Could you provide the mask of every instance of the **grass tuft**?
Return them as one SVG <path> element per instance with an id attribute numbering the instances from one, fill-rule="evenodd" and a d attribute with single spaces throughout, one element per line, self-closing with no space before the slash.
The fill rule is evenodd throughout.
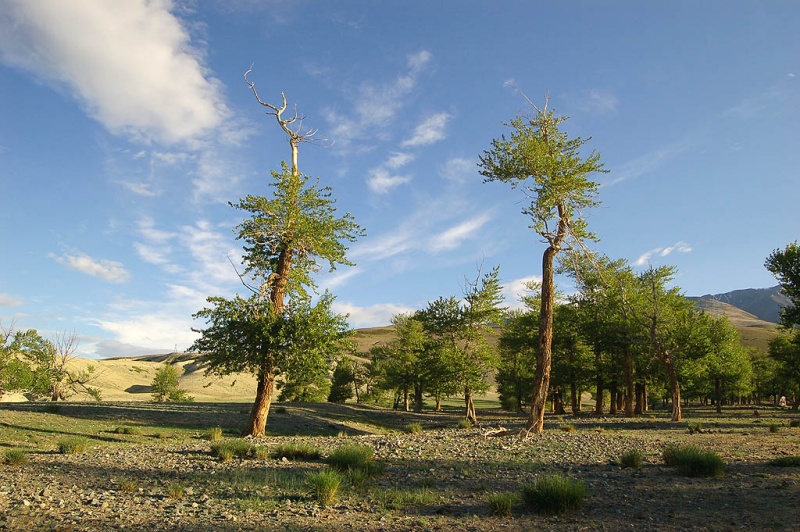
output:
<path id="1" fill-rule="evenodd" d="M 306 483 L 310 491 L 313 498 L 320 504 L 324 506 L 332 503 L 336 500 L 336 496 L 338 492 L 344 476 L 339 471 L 329 468 L 327 468 L 321 471 L 309 472 L 306 477 Z"/>
<path id="2" fill-rule="evenodd" d="M 167 486 L 166 491 L 169 498 L 175 499 L 179 499 L 183 497 L 185 492 L 186 488 L 182 483 L 178 482 L 172 482 Z"/>
<path id="3" fill-rule="evenodd" d="M 377 488 L 370 491 L 370 497 L 381 509 L 388 510 L 404 510 L 411 507 L 422 507 L 431 505 L 435 503 L 437 498 L 434 492 L 427 488 L 423 487 L 417 487 L 415 488 Z"/>
<path id="4" fill-rule="evenodd" d="M 307 443 L 291 443 L 289 444 L 282 444 L 273 449 L 270 454 L 271 458 L 276 459 L 285 458 L 289 460 L 318 460 L 321 456 L 320 450 L 316 447 Z"/>
<path id="5" fill-rule="evenodd" d="M 127 493 L 131 493 L 135 492 L 138 488 L 138 483 L 134 480 L 126 478 L 122 478 L 118 483 L 120 491 Z"/>
<path id="6" fill-rule="evenodd" d="M 421 423 L 416 422 L 407 424 L 403 428 L 403 432 L 410 434 L 417 434 L 422 432 L 423 430 Z"/>
<path id="7" fill-rule="evenodd" d="M 487 501 L 490 510 L 490 514 L 494 516 L 507 517 L 511 515 L 512 508 L 517 499 L 516 494 L 507 492 L 492 493 L 487 497 Z"/>
<path id="8" fill-rule="evenodd" d="M 769 425 L 769 432 L 771 433 L 775 433 L 779 432 L 780 428 L 780 425 L 776 423 L 773 423 Z"/>
<path id="9" fill-rule="evenodd" d="M 466 430 L 472 428 L 472 424 L 470 420 L 465 418 L 460 420 L 457 426 L 459 429 Z"/>
<path id="10" fill-rule="evenodd" d="M 794 419 L 790 421 L 789 425 L 791 428 L 795 428 L 800 427 L 800 420 L 796 419 Z"/>
<path id="11" fill-rule="evenodd" d="M 21 466 L 27 464 L 29 457 L 28 453 L 22 449 L 17 449 L 14 448 L 6 450 L 3 454 L 4 458 L 4 462 L 9 465 L 16 466 Z"/>
<path id="12" fill-rule="evenodd" d="M 207 432 L 205 436 L 206 440 L 213 442 L 219 441 L 223 439 L 223 432 L 221 427 L 214 427 Z"/>
<path id="13" fill-rule="evenodd" d="M 57 449 L 59 453 L 68 455 L 77 454 L 81 454 L 89 449 L 90 443 L 88 437 L 78 436 L 68 436 L 60 439 L 57 443 Z"/>
<path id="14" fill-rule="evenodd" d="M 665 448 L 663 452 L 663 457 L 664 463 L 668 466 L 676 468 L 681 474 L 692 477 L 715 477 L 723 474 L 725 465 L 721 458 L 714 451 L 706 451 L 694 446 L 678 446 L 670 445 Z"/>
<path id="15" fill-rule="evenodd" d="M 139 427 L 126 426 L 115 427 L 114 433 L 118 434 L 131 435 L 142 435 L 142 431 Z"/>
<path id="16" fill-rule="evenodd" d="M 559 514 L 581 507 L 587 491 L 585 483 L 571 479 L 563 475 L 553 474 L 540 477 L 523 485 L 522 492 L 523 501 L 527 507 L 537 512 L 552 514 Z"/>
<path id="17" fill-rule="evenodd" d="M 231 439 L 229 440 L 221 440 L 212 444 L 211 449 L 211 454 L 224 462 L 229 461 L 234 458 L 263 460 L 269 457 L 269 453 L 265 448 L 251 444 L 247 441 L 240 439 Z"/>
<path id="18" fill-rule="evenodd" d="M 769 465 L 781 467 L 800 467 L 800 456 L 786 456 L 773 459 L 769 461 Z"/>
<path id="19" fill-rule="evenodd" d="M 567 423 L 559 425 L 559 429 L 563 432 L 565 432 L 569 433 L 573 432 L 577 429 L 574 425 Z"/>
<path id="20" fill-rule="evenodd" d="M 639 449 L 635 449 L 626 452 L 621 455 L 620 459 L 620 463 L 623 467 L 628 468 L 632 468 L 637 469 L 641 467 L 643 460 L 643 454 Z"/>

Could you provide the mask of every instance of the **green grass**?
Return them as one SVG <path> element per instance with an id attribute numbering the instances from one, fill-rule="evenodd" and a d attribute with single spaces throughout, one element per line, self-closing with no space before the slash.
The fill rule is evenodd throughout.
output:
<path id="1" fill-rule="evenodd" d="M 13 448 L 5 450 L 3 454 L 4 458 L 4 462 L 9 465 L 16 466 L 21 466 L 27 464 L 29 460 L 29 455 L 25 450 Z"/>
<path id="2" fill-rule="evenodd" d="M 769 465 L 781 467 L 800 467 L 800 456 L 786 456 L 773 459 L 769 461 Z"/>
<path id="3" fill-rule="evenodd" d="M 403 432 L 410 434 L 417 434 L 422 432 L 423 430 L 421 423 L 415 423 L 411 423 L 407 424 L 403 427 Z"/>
<path id="4" fill-rule="evenodd" d="M 335 501 L 342 482 L 344 478 L 341 472 L 331 468 L 327 468 L 320 471 L 310 472 L 306 476 L 306 483 L 310 492 L 312 497 L 320 504 L 324 506 L 331 504 Z"/>
<path id="5" fill-rule="evenodd" d="M 496 492 L 490 494 L 487 498 L 487 503 L 489 507 L 490 514 L 494 516 L 507 517 L 511 515 L 512 508 L 517 499 L 517 495 L 515 493 L 503 492 Z"/>
<path id="6" fill-rule="evenodd" d="M 725 465 L 721 458 L 714 452 L 701 449 L 692 445 L 677 446 L 671 445 L 666 447 L 663 452 L 663 458 L 664 462 L 667 466 L 674 467 L 683 475 L 691 477 L 714 477 L 721 476 L 724 471 Z"/>
<path id="7" fill-rule="evenodd" d="M 229 461 L 234 458 L 245 459 L 253 459 L 262 460 L 268 458 L 269 454 L 265 448 L 252 444 L 246 440 L 238 439 L 230 439 L 228 440 L 221 440 L 212 444 L 211 449 L 211 454 L 223 461 Z"/>
<path id="8" fill-rule="evenodd" d="M 205 439 L 209 441 L 215 442 L 223 439 L 223 431 L 221 427 L 215 427 L 206 432 Z"/>
<path id="9" fill-rule="evenodd" d="M 559 474 L 552 474 L 540 477 L 523 485 L 522 490 L 522 498 L 526 506 L 533 511 L 549 514 L 560 514 L 580 507 L 587 493 L 587 489 L 584 483 Z"/>
<path id="10" fill-rule="evenodd" d="M 465 430 L 469 429 L 473 426 L 472 425 L 471 421 L 465 418 L 466 419 L 461 419 L 458 423 L 457 427 L 460 429 Z"/>
<path id="11" fill-rule="evenodd" d="M 168 497 L 174 499 L 179 499 L 183 497 L 186 489 L 185 485 L 179 482 L 172 482 L 166 487 L 166 492 Z"/>
<path id="12" fill-rule="evenodd" d="M 620 460 L 620 466 L 627 468 L 632 468 L 637 469 L 641 467 L 643 460 L 643 453 L 639 450 L 635 449 L 626 452 L 621 455 Z"/>
<path id="13" fill-rule="evenodd" d="M 307 443 L 289 443 L 287 444 L 281 444 L 274 448 L 270 454 L 271 458 L 276 459 L 285 458 L 289 460 L 318 460 L 321 456 L 320 450 L 316 447 Z"/>
<path id="14" fill-rule="evenodd" d="M 142 435 L 142 431 L 139 427 L 127 426 L 121 426 L 115 428 L 114 432 L 117 434 L 132 435 Z"/>
<path id="15" fill-rule="evenodd" d="M 66 454 L 70 455 L 75 454 L 81 454 L 88 450 L 90 446 L 89 438 L 82 436 L 68 436 L 60 439 L 57 443 L 57 449 L 60 454 Z"/>
<path id="16" fill-rule="evenodd" d="M 369 495 L 370 499 L 380 508 L 386 510 L 405 510 L 412 507 L 418 508 L 432 505 L 436 502 L 438 498 L 435 492 L 428 488 L 422 487 L 415 487 L 411 488 L 376 488 L 370 491 Z"/>

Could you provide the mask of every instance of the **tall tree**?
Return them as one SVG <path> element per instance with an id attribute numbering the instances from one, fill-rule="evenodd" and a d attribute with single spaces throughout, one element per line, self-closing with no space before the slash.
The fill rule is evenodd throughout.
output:
<path id="1" fill-rule="evenodd" d="M 244 242 L 242 282 L 253 292 L 249 299 L 236 298 L 230 301 L 210 297 L 213 307 L 205 309 L 194 316 L 209 320 L 211 326 L 202 332 L 196 347 L 212 350 L 210 372 L 228 371 L 233 367 L 246 367 L 258 377 L 256 397 L 244 435 L 263 436 L 272 399 L 276 371 L 286 369 L 277 365 L 279 361 L 291 363 L 305 357 L 292 346 L 305 345 L 312 351 L 304 359 L 318 369 L 319 355 L 324 359 L 338 355 L 337 343 L 324 341 L 320 334 L 331 333 L 336 340 L 342 335 L 343 319 L 332 315 L 329 297 L 325 296 L 315 305 L 311 306 L 309 290 L 316 288 L 311 275 L 319 271 L 325 262 L 332 271 L 338 265 L 353 265 L 346 257 L 346 243 L 355 241 L 363 232 L 350 215 L 338 216 L 330 189 L 300 173 L 298 166 L 299 144 L 310 139 L 315 132 L 302 130 L 302 118 L 297 115 L 285 116 L 287 101 L 282 92 L 280 106 L 262 102 L 253 83 L 247 79 L 249 69 L 244 78 L 259 104 L 266 107 L 288 137 L 291 151 L 291 166 L 282 163 L 282 172 L 272 172 L 274 192 L 271 198 L 249 195 L 232 206 L 248 213 L 249 217 L 238 226 L 238 238 Z M 310 344 L 309 339 L 320 341 L 319 347 Z M 303 320 L 318 318 L 322 321 L 315 323 Z M 235 332 L 243 333 L 241 337 L 228 335 Z M 219 343 L 223 338 L 232 344 Z"/>
<path id="2" fill-rule="evenodd" d="M 750 385 L 752 374 L 752 367 L 748 351 L 741 343 L 741 339 L 738 331 L 728 320 L 726 316 L 715 318 L 708 316 L 708 324 L 709 350 L 704 359 L 707 377 L 711 386 L 717 413 L 721 412 L 722 400 L 724 395 L 740 394 L 746 391 Z"/>
<path id="3" fill-rule="evenodd" d="M 782 309 L 781 316 L 782 324 L 788 328 L 800 327 L 800 246 L 797 241 L 787 245 L 783 250 L 779 249 L 774 250 L 765 261 L 765 266 L 777 279 L 783 292 L 793 304 Z"/>
<path id="4" fill-rule="evenodd" d="M 536 112 L 533 117 L 517 117 L 509 124 L 512 130 L 508 138 L 504 135 L 492 142 L 492 148 L 481 155 L 479 166 L 486 181 L 498 181 L 509 184 L 514 188 L 521 187 L 531 204 L 522 211 L 531 218 L 533 229 L 544 239 L 547 246 L 542 257 L 542 291 L 539 330 L 539 345 L 530 414 L 526 427 L 536 433 L 542 433 L 551 372 L 554 302 L 555 290 L 553 264 L 558 253 L 574 245 L 581 246 L 584 239 L 594 238 L 582 216 L 582 210 L 596 205 L 597 184 L 589 179 L 590 174 L 603 171 L 599 153 L 593 152 L 585 158 L 579 153 L 587 141 L 579 137 L 572 139 L 558 128 L 567 118 L 557 116 L 547 108 L 547 99 L 542 110 L 531 103 Z"/>

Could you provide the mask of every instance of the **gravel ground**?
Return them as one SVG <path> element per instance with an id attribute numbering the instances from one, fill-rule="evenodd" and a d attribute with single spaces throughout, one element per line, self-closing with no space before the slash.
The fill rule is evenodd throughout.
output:
<path id="1" fill-rule="evenodd" d="M 671 424 L 650 420 L 628 421 L 618 418 L 551 419 L 543 436 L 488 435 L 499 423 L 514 430 L 521 426 L 520 418 L 494 415 L 482 427 L 465 430 L 454 429 L 456 417 L 381 412 L 395 417 L 397 425 L 418 419 L 426 429 L 420 434 L 391 433 L 350 436 L 272 436 L 252 442 L 268 448 L 287 443 L 308 442 L 321 449 L 323 457 L 339 446 L 354 442 L 370 446 L 386 471 L 358 487 L 345 487 L 334 504 L 320 507 L 308 493 L 302 479 L 307 472 L 325 467 L 324 461 L 295 461 L 270 459 L 221 461 L 210 454 L 211 443 L 198 437 L 158 439 L 142 435 L 127 442 L 99 445 L 82 454 L 66 455 L 51 451 L 31 452 L 27 465 L 0 465 L 0 530 L 491 530 L 800 530 L 800 468 L 770 466 L 768 460 L 782 456 L 800 456 L 800 428 L 789 428 L 785 421 L 780 431 L 772 434 L 766 425 L 748 422 L 719 423 L 700 433 L 689 434 L 686 424 Z M 544 516 L 528 512 L 518 502 L 509 517 L 491 517 L 486 497 L 495 492 L 519 492 L 521 484 L 540 475 L 558 472 L 587 483 L 588 495 L 581 509 L 560 516 Z M 717 478 L 686 478 L 662 463 L 661 454 L 665 444 L 688 443 L 716 451 L 727 463 L 725 474 Z M 640 469 L 627 469 L 615 464 L 623 452 L 640 449 L 645 459 Z"/>

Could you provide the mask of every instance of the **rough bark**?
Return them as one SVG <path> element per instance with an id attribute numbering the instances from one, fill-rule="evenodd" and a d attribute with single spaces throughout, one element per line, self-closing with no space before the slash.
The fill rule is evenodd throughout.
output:
<path id="1" fill-rule="evenodd" d="M 259 373 L 256 398 L 251 410 L 250 416 L 246 427 L 242 436 L 264 437 L 265 430 L 273 393 L 274 385 L 274 376 L 271 370 L 263 366 Z"/>
<path id="2" fill-rule="evenodd" d="M 553 261 L 559 249 L 551 245 L 544 252 L 542 262 L 543 276 L 541 290 L 541 305 L 539 331 L 539 348 L 537 354 L 536 366 L 534 374 L 534 388 L 532 396 L 530 413 L 526 428 L 537 434 L 543 433 L 544 417 L 549 389 L 552 360 L 553 321 L 554 307 L 554 294 Z"/>
<path id="3" fill-rule="evenodd" d="M 422 412 L 423 408 L 423 389 L 421 385 L 415 385 L 414 390 L 414 408 L 415 412 Z"/>
<path id="4" fill-rule="evenodd" d="M 625 403 L 624 407 L 625 417 L 630 418 L 634 417 L 634 392 L 633 359 L 632 354 L 629 347 L 626 346 L 624 350 L 624 368 L 625 390 Z"/>
<path id="5" fill-rule="evenodd" d="M 580 403 L 577 388 L 574 382 L 570 384 L 571 405 L 572 411 L 572 415 L 577 418 L 580 414 Z"/>
<path id="6" fill-rule="evenodd" d="M 465 387 L 465 393 L 466 419 L 470 421 L 474 425 L 478 424 L 475 408 L 473 400 L 473 395 L 472 391 L 469 387 Z"/>
<path id="7" fill-rule="evenodd" d="M 668 362 L 666 366 L 672 398 L 673 409 L 671 421 L 676 422 L 682 420 L 682 412 L 680 388 L 677 372 L 673 363 Z"/>

